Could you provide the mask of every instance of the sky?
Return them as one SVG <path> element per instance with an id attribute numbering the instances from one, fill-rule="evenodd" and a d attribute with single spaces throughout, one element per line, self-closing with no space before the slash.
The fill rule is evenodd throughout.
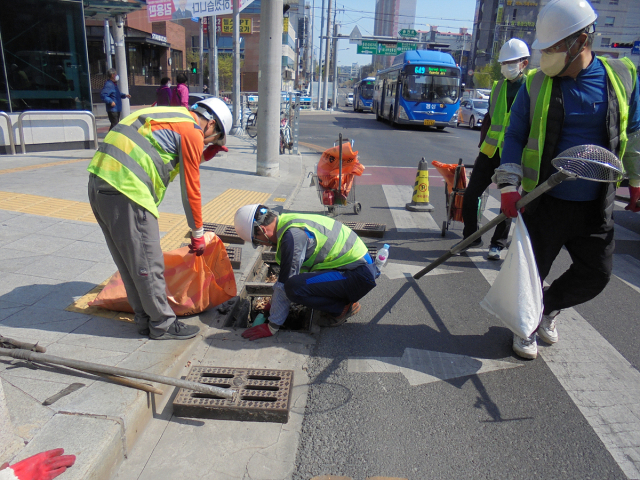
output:
<path id="1" fill-rule="evenodd" d="M 458 32 L 459 27 L 467 27 L 471 34 L 475 10 L 476 0 L 416 0 L 416 7 L 415 30 L 429 30 L 428 25 L 437 25 L 439 31 L 445 31 Z M 338 11 L 336 21 L 340 25 L 340 34 L 349 35 L 356 24 L 363 36 L 373 35 L 373 29 L 375 13 L 375 0 L 330 0 L 336 2 Z M 354 63 L 366 65 L 371 63 L 371 55 L 357 54 L 357 45 L 351 43 L 347 39 L 338 41 L 338 65 L 350 65 Z M 316 59 L 318 54 L 320 30 L 320 16 L 322 8 L 322 0 L 307 0 L 315 7 L 314 45 Z M 325 14 L 326 16 L 327 0 L 325 0 Z M 326 39 L 323 43 L 323 58 L 325 45 Z M 333 3 L 331 16 L 333 17 Z M 324 35 L 326 33 L 326 22 Z"/>

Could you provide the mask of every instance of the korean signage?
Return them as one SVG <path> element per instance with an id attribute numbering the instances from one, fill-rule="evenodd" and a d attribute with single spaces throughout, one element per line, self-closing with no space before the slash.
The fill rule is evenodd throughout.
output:
<path id="1" fill-rule="evenodd" d="M 360 54 L 376 54 L 377 52 L 378 46 L 378 42 L 376 41 L 362 40 L 360 45 L 358 45 L 357 49 L 357 53 Z"/>
<path id="2" fill-rule="evenodd" d="M 214 15 L 233 14 L 233 5 L 232 0 L 147 0 L 148 18 L 150 22 L 206 17 Z M 239 2 L 239 11 L 241 11 L 247 6 L 253 2 L 253 0 L 233 0 Z"/>
<path id="3" fill-rule="evenodd" d="M 378 42 L 378 46 L 377 53 L 378 55 L 393 56 L 397 55 L 397 43 L 382 43 Z"/>
<path id="4" fill-rule="evenodd" d="M 233 18 L 222 18 L 224 19 L 216 18 L 217 28 L 217 32 L 224 34 L 233 34 Z M 252 34 L 252 19 L 248 18 L 240 18 L 240 34 Z"/>
<path id="5" fill-rule="evenodd" d="M 398 43 L 397 46 L 397 54 L 400 54 L 409 51 L 413 51 L 417 49 L 417 44 L 415 43 Z"/>
<path id="6" fill-rule="evenodd" d="M 417 50 L 417 44 L 415 43 L 402 42 L 394 43 L 384 43 L 368 40 L 362 40 L 360 45 L 357 46 L 357 54 L 370 54 L 379 55 L 394 56 L 409 51 Z"/>
<path id="7" fill-rule="evenodd" d="M 537 7 L 539 3 L 533 1 L 507 0 L 506 3 L 507 6 L 520 6 Z"/>
<path id="8" fill-rule="evenodd" d="M 289 17 L 284 17 L 283 20 L 283 33 L 288 33 L 289 23 Z"/>

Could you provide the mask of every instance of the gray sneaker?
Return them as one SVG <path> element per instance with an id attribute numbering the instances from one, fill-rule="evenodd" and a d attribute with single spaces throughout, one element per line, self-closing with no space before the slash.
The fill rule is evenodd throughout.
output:
<path id="1" fill-rule="evenodd" d="M 536 334 L 534 333 L 527 338 L 522 338 L 515 334 L 513 334 L 513 344 L 512 348 L 517 355 L 523 358 L 529 359 L 533 359 L 537 358 L 537 351 Z"/>
<path id="2" fill-rule="evenodd" d="M 189 339 L 195 337 L 199 333 L 200 329 L 198 326 L 188 325 L 180 321 L 176 320 L 168 329 L 167 331 L 160 335 L 156 335 L 152 333 L 148 334 L 150 338 L 156 340 L 166 340 L 170 339 L 183 340 Z"/>
<path id="3" fill-rule="evenodd" d="M 491 260 L 500 260 L 501 258 L 501 250 L 500 248 L 495 246 L 491 246 L 488 253 L 487 258 Z"/>
<path id="4" fill-rule="evenodd" d="M 554 311 L 547 315 L 543 315 L 540 325 L 537 331 L 538 336 L 544 341 L 549 344 L 555 344 L 558 340 L 558 334 L 555 319 L 559 311 Z"/>

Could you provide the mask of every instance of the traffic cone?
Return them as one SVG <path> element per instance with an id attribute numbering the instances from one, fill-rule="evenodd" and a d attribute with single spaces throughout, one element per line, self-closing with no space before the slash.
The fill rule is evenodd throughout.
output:
<path id="1" fill-rule="evenodd" d="M 410 211 L 419 212 L 429 212 L 434 210 L 434 208 L 429 202 L 429 196 L 428 167 L 424 157 L 423 157 L 419 163 L 413 193 L 412 201 L 406 204 L 406 209 Z"/>

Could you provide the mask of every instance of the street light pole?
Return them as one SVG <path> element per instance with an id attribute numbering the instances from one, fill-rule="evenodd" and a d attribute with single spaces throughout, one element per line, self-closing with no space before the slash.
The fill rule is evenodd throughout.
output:
<path id="1" fill-rule="evenodd" d="M 242 134 L 242 127 L 240 121 L 240 33 L 239 0 L 233 0 L 233 82 L 232 86 L 233 106 L 233 125 L 230 133 L 233 135 Z"/>
<path id="2" fill-rule="evenodd" d="M 333 56 L 334 65 L 333 66 L 333 108 L 337 107 L 337 99 L 338 86 L 337 75 L 338 69 L 337 65 L 338 39 L 337 37 L 338 33 L 338 25 L 334 23 Z"/>
<path id="3" fill-rule="evenodd" d="M 330 36 L 331 0 L 328 1 L 327 20 L 326 37 L 325 60 L 324 78 L 323 93 L 323 110 L 327 110 L 328 90 L 328 82 L 329 58 Z"/>
<path id="4" fill-rule="evenodd" d="M 324 10 L 325 0 L 322 0 L 321 17 L 321 22 L 319 42 L 319 46 L 318 67 L 319 71 L 317 85 L 318 85 L 317 92 L 318 90 L 317 109 L 320 110 L 321 108 L 321 98 L 320 81 L 322 77 L 322 34 L 324 27 Z"/>

